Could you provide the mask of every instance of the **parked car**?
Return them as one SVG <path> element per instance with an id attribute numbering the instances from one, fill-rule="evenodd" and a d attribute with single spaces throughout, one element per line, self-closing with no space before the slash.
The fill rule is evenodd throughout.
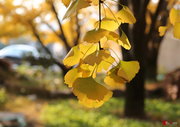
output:
<path id="1" fill-rule="evenodd" d="M 7 59 L 8 59 L 14 63 L 19 64 L 20 64 L 22 60 L 26 57 L 33 57 L 38 59 L 40 56 L 40 55 L 37 49 L 31 46 L 22 44 L 13 44 L 15 45 L 11 45 L 7 46 L 4 48 L 0 50 L 0 58 Z"/>

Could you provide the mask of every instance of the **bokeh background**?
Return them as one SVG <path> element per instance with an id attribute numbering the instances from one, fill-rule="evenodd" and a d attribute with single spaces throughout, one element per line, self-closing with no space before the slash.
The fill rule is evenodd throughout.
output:
<path id="1" fill-rule="evenodd" d="M 81 42 L 85 32 L 94 28 L 94 24 L 98 19 L 98 7 L 90 7 L 80 10 L 70 18 L 63 20 L 62 19 L 67 9 L 62 0 L 0 0 L 0 127 L 163 127 L 164 120 L 169 126 L 180 127 L 180 54 L 180 40 L 173 37 L 173 29 L 171 26 L 164 36 L 160 38 L 158 30 L 159 26 L 168 24 L 169 20 L 169 12 L 172 7 L 180 9 L 179 0 L 115 0 L 106 0 L 103 5 L 103 15 L 111 15 L 120 8 L 119 3 L 126 5 L 130 8 L 138 21 L 133 25 L 122 24 L 121 27 L 128 36 L 133 48 L 129 51 L 124 50 L 113 42 L 109 42 L 109 45 L 120 58 L 126 60 L 139 60 L 141 64 L 141 70 L 134 80 L 119 90 L 115 91 L 113 97 L 101 107 L 97 109 L 88 109 L 79 104 L 77 98 L 72 94 L 71 90 L 64 83 L 63 77 L 69 69 L 62 64 L 63 59 L 71 47 Z"/>

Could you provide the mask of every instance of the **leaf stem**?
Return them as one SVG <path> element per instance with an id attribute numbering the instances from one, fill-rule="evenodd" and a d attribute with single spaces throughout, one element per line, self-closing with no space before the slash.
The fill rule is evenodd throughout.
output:
<path id="1" fill-rule="evenodd" d="M 99 30 L 101 27 L 101 0 L 99 0 Z"/>
<path id="2" fill-rule="evenodd" d="M 101 0 L 99 0 L 99 29 L 101 29 Z M 101 49 L 101 44 L 99 40 L 99 47 L 100 51 L 102 48 Z"/>

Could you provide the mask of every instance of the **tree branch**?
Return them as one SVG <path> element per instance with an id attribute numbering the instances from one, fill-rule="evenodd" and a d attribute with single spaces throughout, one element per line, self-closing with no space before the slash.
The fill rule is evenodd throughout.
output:
<path id="1" fill-rule="evenodd" d="M 46 24 L 51 31 L 54 32 L 55 35 L 59 37 L 59 33 L 48 23 L 46 21 L 42 21 L 42 23 Z M 61 37 L 61 39 L 62 39 L 62 38 Z"/>
<path id="2" fill-rule="evenodd" d="M 68 43 L 63 30 L 61 22 L 58 16 L 58 12 L 56 10 L 55 6 L 53 2 L 53 0 L 50 1 L 52 2 L 49 2 L 51 6 L 52 10 L 52 11 L 55 15 L 57 21 L 61 32 L 61 35 L 58 36 L 61 37 L 64 42 L 65 46 L 68 52 L 71 48 Z"/>
<path id="3" fill-rule="evenodd" d="M 74 43 L 74 45 L 77 45 L 79 41 L 80 35 L 80 28 L 78 16 L 78 12 L 77 12 L 76 16 L 76 20 L 77 30 L 76 28 L 77 35 L 76 39 Z"/>
<path id="4" fill-rule="evenodd" d="M 158 17 L 161 11 L 163 6 L 163 2 L 166 2 L 164 0 L 160 0 L 159 2 L 155 13 L 152 17 L 152 22 L 150 28 L 150 30 L 146 37 L 145 42 L 146 43 L 148 43 L 152 36 L 154 31 L 155 31 L 156 28 L 155 28 L 157 20 Z"/>
<path id="5" fill-rule="evenodd" d="M 41 40 L 40 36 L 33 23 L 31 22 L 29 22 L 29 24 L 31 28 L 34 35 L 38 41 L 38 43 L 40 43 L 42 47 L 50 57 L 53 62 L 57 65 L 64 71 L 65 71 L 64 73 L 66 73 L 66 69 L 67 70 L 68 70 L 64 65 L 55 59 L 49 49 L 44 45 L 42 40 Z"/>

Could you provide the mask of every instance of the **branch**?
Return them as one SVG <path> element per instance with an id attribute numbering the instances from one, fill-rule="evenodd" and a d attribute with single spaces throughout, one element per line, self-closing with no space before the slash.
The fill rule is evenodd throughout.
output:
<path id="1" fill-rule="evenodd" d="M 52 61 L 53 59 L 53 62 L 57 65 L 63 70 L 67 70 L 67 68 L 61 63 L 55 59 L 49 49 L 44 45 L 42 40 L 41 39 L 39 34 L 35 27 L 36 26 L 32 23 L 30 21 L 29 24 L 31 28 L 34 35 L 43 48 L 50 57 Z"/>
<path id="2" fill-rule="evenodd" d="M 52 29 L 52 33 L 53 31 L 55 35 L 59 37 L 59 33 L 48 23 L 46 21 L 42 21 L 42 23 L 46 24 L 51 31 Z"/>
<path id="3" fill-rule="evenodd" d="M 80 28 L 78 16 L 78 12 L 77 11 L 76 18 L 77 30 L 76 29 L 77 34 L 76 41 L 75 39 L 74 45 L 77 45 L 79 41 L 80 35 Z"/>
<path id="4" fill-rule="evenodd" d="M 101 15 L 101 5 L 102 1 L 100 0 L 99 1 L 99 29 L 101 29 L 101 20 L 102 22 Z M 101 49 L 101 44 L 99 40 L 99 48 L 101 51 L 102 47 Z"/>
<path id="5" fill-rule="evenodd" d="M 63 30 L 61 22 L 58 16 L 58 12 L 56 10 L 55 6 L 53 2 L 53 0 L 50 1 L 52 2 L 49 2 L 51 6 L 52 10 L 54 13 L 59 26 L 61 33 L 62 34 L 58 36 L 61 37 L 64 42 L 65 46 L 68 52 L 71 48 L 68 43 Z"/>
<path id="6" fill-rule="evenodd" d="M 155 13 L 152 17 L 152 22 L 150 28 L 150 30 L 147 36 L 146 37 L 145 43 L 148 43 L 152 36 L 154 31 L 155 31 L 156 22 L 160 12 L 161 12 L 163 6 L 163 2 L 166 2 L 164 0 L 160 0 L 158 4 L 158 6 Z"/>

